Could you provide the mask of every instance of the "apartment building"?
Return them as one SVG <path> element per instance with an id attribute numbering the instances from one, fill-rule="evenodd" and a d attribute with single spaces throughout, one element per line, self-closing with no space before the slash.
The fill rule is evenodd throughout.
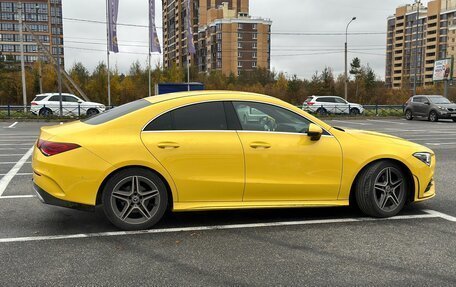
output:
<path id="1" fill-rule="evenodd" d="M 243 71 L 249 71 L 258 67 L 270 68 L 270 31 L 272 22 L 267 19 L 253 17 L 249 16 L 249 0 L 192 0 L 191 5 L 191 12 L 193 36 L 196 49 L 196 54 L 192 56 L 191 63 L 198 67 L 199 72 L 206 73 L 212 71 L 221 71 L 227 75 L 231 73 L 238 75 Z M 188 60 L 186 27 L 186 0 L 163 0 L 164 67 L 170 67 L 174 65 L 185 67 Z"/>
<path id="2" fill-rule="evenodd" d="M 45 46 L 51 51 L 53 55 L 57 56 L 59 52 L 57 49 L 60 49 L 60 60 L 63 65 L 64 60 L 63 37 L 62 10 L 62 5 L 61 0 L 27 0 L 23 1 L 9 0 L 8 1 L 0 0 L 0 53 L 3 58 L 11 58 L 16 61 L 20 61 L 20 46 L 18 9 L 20 2 L 22 5 L 22 15 L 23 23 L 27 25 Z M 24 45 L 24 60 L 27 65 L 30 65 L 40 57 L 44 62 L 48 60 L 40 50 L 31 33 L 24 27 L 23 39 Z"/>
<path id="3" fill-rule="evenodd" d="M 416 77 L 416 81 L 418 86 L 433 84 L 433 70 L 435 61 L 441 59 L 454 57 L 456 54 L 456 0 L 434 0 L 428 2 L 427 6 L 417 3 L 410 5 L 405 5 L 397 8 L 395 15 L 388 18 L 387 23 L 387 39 L 386 68 L 385 79 L 388 86 L 394 88 L 408 88 L 412 87 Z"/>

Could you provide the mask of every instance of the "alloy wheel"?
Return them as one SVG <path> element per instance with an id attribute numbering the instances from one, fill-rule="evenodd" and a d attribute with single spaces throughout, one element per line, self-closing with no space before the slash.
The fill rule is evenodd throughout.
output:
<path id="1" fill-rule="evenodd" d="M 403 177 L 401 172 L 395 168 L 391 167 L 387 167 L 382 170 L 378 175 L 375 181 L 374 186 L 374 196 L 375 202 L 379 208 L 383 211 L 388 212 L 392 211 L 398 208 L 401 204 L 404 199 L 405 187 L 405 181 Z"/>
<path id="2" fill-rule="evenodd" d="M 160 194 L 158 188 L 152 181 L 145 177 L 141 176 L 129 176 L 120 181 L 114 188 L 111 194 L 111 203 L 114 214 L 122 221 L 129 224 L 143 224 L 150 220 L 158 211 L 160 204 Z"/>

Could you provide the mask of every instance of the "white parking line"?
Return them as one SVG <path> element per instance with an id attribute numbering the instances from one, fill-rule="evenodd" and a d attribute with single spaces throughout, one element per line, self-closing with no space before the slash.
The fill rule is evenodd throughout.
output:
<path id="1" fill-rule="evenodd" d="M 348 223 L 367 222 L 391 221 L 400 220 L 406 220 L 432 218 L 439 218 L 448 219 L 439 214 L 441 213 L 432 214 L 428 212 L 427 214 L 415 215 L 406 215 L 380 219 L 376 218 L 357 218 L 335 219 L 313 220 L 279 222 L 262 223 L 242 224 L 207 226 L 191 227 L 171 228 L 136 231 L 120 231 L 110 232 L 88 233 L 61 235 L 38 236 L 5 238 L 0 238 L 0 243 L 28 242 L 33 241 L 61 240 L 68 239 L 75 239 L 101 237 L 150 234 L 169 233 L 202 231 L 225 230 L 255 228 L 289 226 L 298 226 L 324 224 Z"/>
<path id="2" fill-rule="evenodd" d="M 443 213 L 433 210 L 424 210 L 425 212 L 429 214 L 438 216 L 444 219 L 452 222 L 456 222 L 456 217 Z"/>
<path id="3" fill-rule="evenodd" d="M 435 146 L 450 145 L 456 145 L 456 142 L 451 142 L 449 143 L 424 143 L 427 145 Z"/>
<path id="4" fill-rule="evenodd" d="M 23 154 L 0 154 L 0 157 L 4 157 L 17 156 L 23 156 Z"/>
<path id="5" fill-rule="evenodd" d="M 30 198 L 34 198 L 37 196 L 33 195 L 11 195 L 7 196 L 2 196 L 1 195 L 0 200 L 5 199 L 15 199 Z"/>
<path id="6" fill-rule="evenodd" d="M 14 122 L 14 123 L 7 127 L 4 128 L 14 128 L 18 123 L 19 122 Z"/>
<path id="7" fill-rule="evenodd" d="M 23 150 L 27 150 L 30 148 L 0 148 L 0 150 L 15 150 L 19 149 Z"/>
<path id="8" fill-rule="evenodd" d="M 24 155 L 13 167 L 7 174 L 0 179 L 0 197 L 2 196 L 8 185 L 13 178 L 15 176 L 31 155 L 33 151 L 34 147 L 31 147 Z"/>

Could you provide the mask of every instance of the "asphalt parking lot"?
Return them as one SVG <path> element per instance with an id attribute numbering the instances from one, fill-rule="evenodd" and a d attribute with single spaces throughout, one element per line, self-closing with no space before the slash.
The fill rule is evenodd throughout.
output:
<path id="1" fill-rule="evenodd" d="M 335 126 L 376 131 L 399 136 L 427 146 L 435 151 L 438 161 L 436 177 L 437 196 L 430 201 L 410 206 L 399 216 L 389 220 L 377 220 L 363 217 L 359 212 L 350 208 L 333 208 L 184 213 L 168 215 L 154 230 L 139 232 L 119 232 L 105 218 L 101 210 L 89 213 L 42 205 L 32 193 L 30 157 L 31 149 L 43 123 L 0 122 L 0 286 L 25 285 L 167 285 L 204 286 L 233 285 L 239 286 L 292 285 L 318 285 L 447 286 L 456 286 L 456 123 L 449 121 L 436 123 L 387 119 L 374 120 L 334 120 L 328 122 Z"/>

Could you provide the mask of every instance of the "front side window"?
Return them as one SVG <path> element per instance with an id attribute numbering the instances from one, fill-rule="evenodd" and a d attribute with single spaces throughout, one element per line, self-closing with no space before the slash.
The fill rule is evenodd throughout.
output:
<path id="1" fill-rule="evenodd" d="M 176 110 L 165 113 L 154 120 L 143 130 L 148 131 L 192 130 L 198 131 L 217 130 L 227 130 L 228 128 L 223 102 L 209 102 L 207 103 L 196 104 L 176 109 Z"/>
<path id="2" fill-rule="evenodd" d="M 423 103 L 427 100 L 423 97 L 415 97 L 413 100 L 414 103 Z"/>
<path id="3" fill-rule="evenodd" d="M 263 131 L 276 132 L 299 133 L 306 133 L 311 122 L 305 118 L 297 114 L 283 108 L 267 104 L 250 102 L 234 102 L 234 107 L 241 123 L 242 129 L 248 131 Z"/>
<path id="4" fill-rule="evenodd" d="M 72 96 L 63 96 L 63 101 L 68 102 L 78 102 L 78 99 Z"/>
<path id="5" fill-rule="evenodd" d="M 50 97 L 48 101 L 55 101 L 53 102 L 57 101 L 60 101 L 60 96 L 54 96 Z M 62 96 L 62 100 L 63 102 L 63 98 Z"/>

